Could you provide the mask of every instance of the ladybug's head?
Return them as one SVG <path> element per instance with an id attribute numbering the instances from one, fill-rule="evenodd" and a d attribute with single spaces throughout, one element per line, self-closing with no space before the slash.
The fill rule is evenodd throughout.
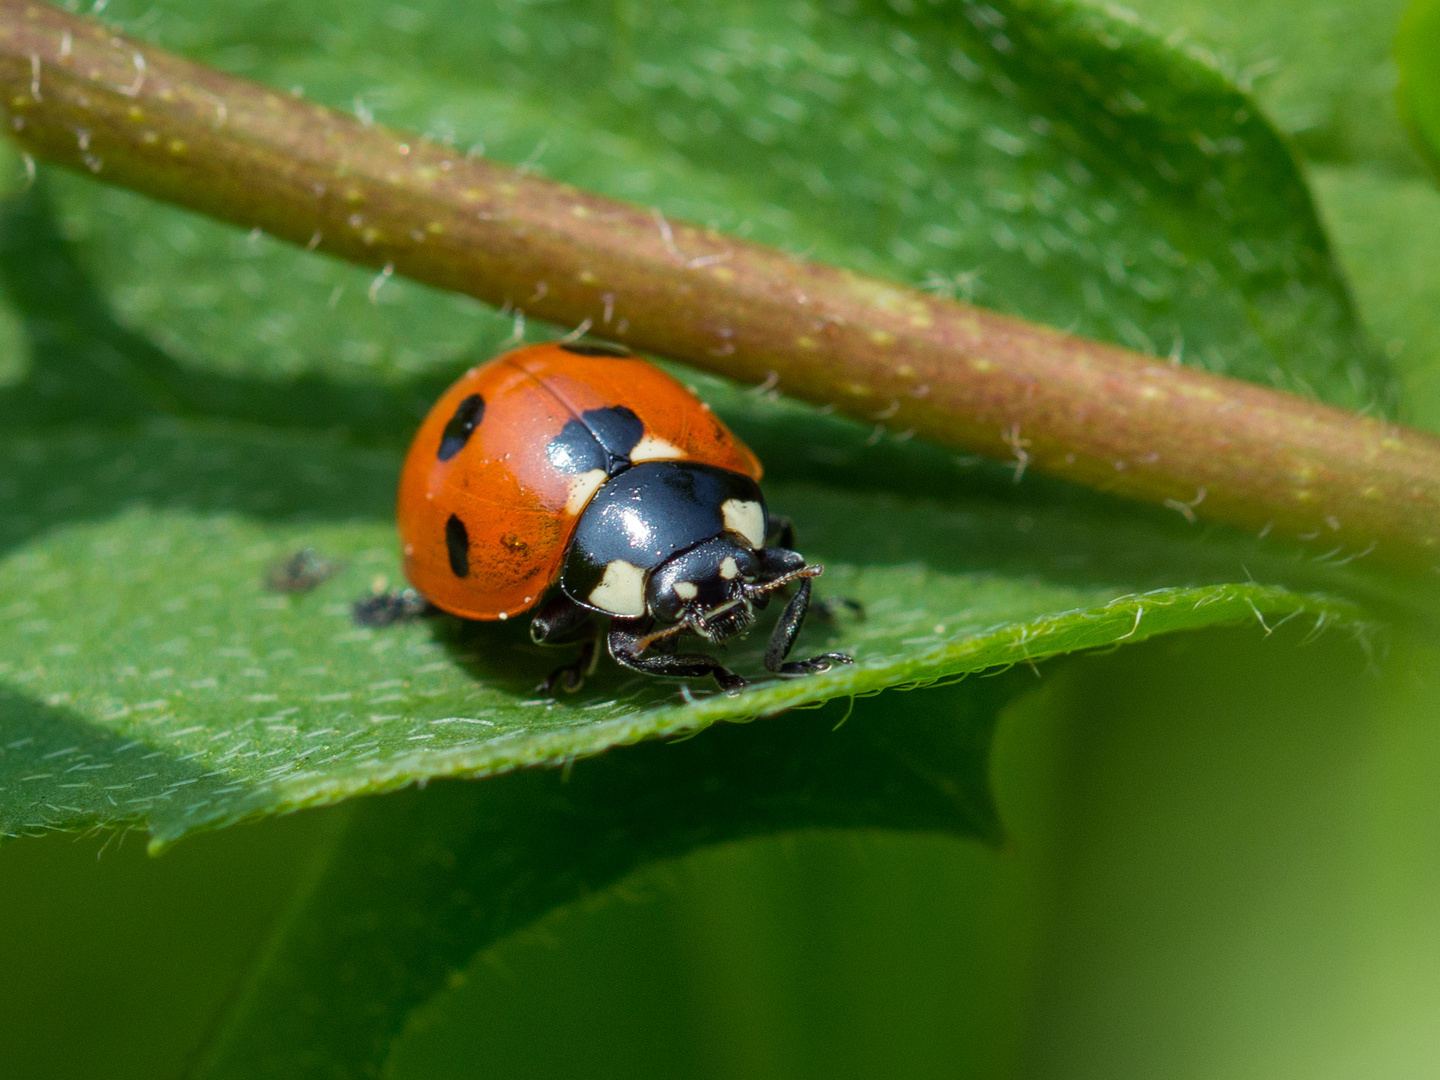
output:
<path id="1" fill-rule="evenodd" d="M 736 537 L 728 534 L 707 541 L 673 556 L 651 575 L 646 590 L 647 611 L 663 623 L 681 625 L 701 638 L 714 643 L 723 642 L 746 631 L 755 619 L 755 583 L 761 565 L 753 549 Z"/>

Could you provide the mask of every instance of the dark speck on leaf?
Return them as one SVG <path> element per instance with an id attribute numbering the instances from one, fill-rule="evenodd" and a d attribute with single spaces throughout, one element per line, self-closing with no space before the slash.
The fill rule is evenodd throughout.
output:
<path id="1" fill-rule="evenodd" d="M 286 560 L 270 567 L 265 578 L 266 587 L 271 591 L 285 593 L 303 593 L 311 591 L 334 574 L 338 568 L 337 564 L 324 558 L 315 548 L 305 547 Z"/>

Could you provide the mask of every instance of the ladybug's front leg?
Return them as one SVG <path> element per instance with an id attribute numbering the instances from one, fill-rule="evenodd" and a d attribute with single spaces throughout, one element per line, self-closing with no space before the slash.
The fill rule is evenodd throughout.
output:
<path id="1" fill-rule="evenodd" d="M 792 521 L 788 517 L 774 514 L 769 514 L 767 518 L 766 541 L 767 548 L 793 549 L 795 545 L 795 534 Z"/>
<path id="2" fill-rule="evenodd" d="M 558 686 L 566 692 L 578 691 L 586 677 L 593 674 L 599 657 L 602 630 L 593 613 L 561 594 L 544 605 L 531 621 L 530 630 L 532 640 L 538 644 L 560 646 L 580 642 L 580 653 L 574 661 L 551 672 L 537 688 L 537 692 L 548 693 Z"/>
<path id="3" fill-rule="evenodd" d="M 764 664 L 767 670 L 788 677 L 796 677 L 826 671 L 836 664 L 853 664 L 853 658 L 846 654 L 831 652 L 800 661 L 785 661 L 803 624 L 811 600 L 812 578 L 806 577 L 801 580 L 795 595 L 789 600 L 774 629 L 766 649 Z"/>
<path id="4" fill-rule="evenodd" d="M 624 622 L 616 620 L 612 625 L 608 638 L 608 650 L 615 661 L 626 668 L 655 676 L 677 678 L 701 678 L 712 674 L 723 690 L 733 693 L 748 685 L 748 680 L 732 672 L 712 657 L 699 653 L 682 654 L 654 652 L 644 656 L 642 643 L 647 635 L 639 631 L 642 621 L 628 620 Z M 673 648 L 673 637 L 660 644 Z"/>

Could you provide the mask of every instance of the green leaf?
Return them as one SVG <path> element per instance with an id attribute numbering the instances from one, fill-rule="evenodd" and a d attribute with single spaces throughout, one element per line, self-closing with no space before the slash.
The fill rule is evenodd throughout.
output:
<path id="1" fill-rule="evenodd" d="M 1433 0 L 1411 0 L 1394 45 L 1401 75 L 1397 96 L 1400 113 L 1406 122 L 1417 149 L 1435 171 L 1440 174 L 1440 4 Z"/>
<path id="2" fill-rule="evenodd" d="M 10 444 L 2 458 L 10 555 L 0 563 L 0 594 L 8 598 L 0 640 L 0 675 L 14 692 L 6 711 L 0 827 L 9 831 L 144 819 L 161 844 L 192 829 L 447 775 L 478 775 L 590 754 L 612 746 L 807 704 L 1199 626 L 1307 612 L 1319 621 L 1354 622 L 1356 610 L 1342 602 L 1257 584 L 1162 586 L 1174 573 L 1176 529 L 975 498 L 948 504 L 792 483 L 770 486 L 772 503 L 806 525 L 807 550 L 827 564 L 827 593 L 859 598 L 869 617 L 807 630 L 808 645 L 852 649 L 857 664 L 815 678 L 764 684 L 737 696 L 693 692 L 605 668 L 582 695 L 550 700 L 532 689 L 556 661 L 518 626 L 466 625 L 448 618 L 380 631 L 353 627 L 348 603 L 376 578 L 399 578 L 388 508 L 396 474 L 394 457 L 322 440 L 173 422 L 130 435 L 72 435 Z M 307 545 L 344 567 L 311 595 L 267 593 L 267 569 Z M 1203 561 L 1234 567 L 1235 550 L 1190 550 L 1189 581 L 1204 579 Z M 733 653 L 738 670 L 759 671 L 763 636 L 757 634 Z"/>
<path id="3" fill-rule="evenodd" d="M 1301 149 L 1307 159 L 1335 164 L 1368 161 L 1401 174 L 1416 174 L 1422 168 L 1394 111 L 1393 37 L 1407 0 L 1167 0 L 1131 0 L 1126 6 L 1134 9 L 1170 43 L 1218 69 L 1255 96 L 1267 116 Z"/>
<path id="4" fill-rule="evenodd" d="M 853 650 L 856 667 L 725 697 L 602 671 L 581 696 L 553 701 L 531 690 L 556 660 L 529 644 L 523 627 L 467 627 L 449 618 L 375 633 L 349 624 L 350 600 L 399 576 L 390 510 L 400 447 L 436 392 L 465 363 L 496 350 L 513 325 L 476 304 L 302 253 L 73 177 L 49 174 L 0 218 L 0 272 L 34 359 L 27 376 L 2 391 L 0 678 L 6 688 L 0 763 L 0 831 L 144 821 L 160 846 L 196 829 L 445 776 L 479 776 L 821 702 L 1218 623 L 1306 616 L 1318 624 L 1357 623 L 1359 609 L 1317 591 L 1374 595 L 1361 580 L 1225 534 L 1197 533 L 1177 511 L 1142 511 L 1002 471 L 705 379 L 698 387 L 767 460 L 771 504 L 796 518 L 806 554 L 827 566 L 822 592 L 861 599 L 870 618 L 811 624 L 800 647 Z M 1387 375 L 1370 367 L 1302 179 L 1247 97 L 1123 18 L 1063 3 L 789 9 L 782 20 L 740 6 L 690 11 L 640 5 L 414 9 L 397 32 L 393 10 L 172 3 L 132 27 L 205 58 L 432 131 L 601 189 L 899 278 L 928 276 L 1001 307 L 1164 351 L 1183 340 L 1186 358 L 1359 402 L 1374 399 Z M 308 545 L 339 569 L 311 595 L 267 593 L 268 569 Z M 760 634 L 732 653 L 740 671 L 759 671 Z"/>
<path id="5" fill-rule="evenodd" d="M 834 707 L 781 721 L 728 727 L 680 744 L 653 744 L 579 764 L 566 773 L 528 771 L 479 784 L 448 784 L 358 804 L 324 856 L 323 867 L 268 947 L 194 1075 L 203 1077 L 378 1076 L 410 1009 L 446 986 L 475 952 L 561 903 L 598 891 L 642 863 L 676 856 L 697 846 L 780 830 L 839 828 L 896 829 L 993 840 L 998 836 L 984 762 L 998 707 L 1034 678 L 1023 672 L 915 693 L 904 712 L 859 701 L 850 713 Z"/>
<path id="6" fill-rule="evenodd" d="M 1434 431 L 1440 430 L 1440 322 L 1434 317 L 1440 292 L 1440 265 L 1434 255 L 1440 248 L 1440 192 L 1432 181 L 1417 177 L 1398 177 L 1387 171 L 1364 166 L 1314 168 L 1312 178 L 1328 226 L 1350 274 L 1369 327 L 1396 368 L 1402 391 L 1400 416 L 1407 423 Z"/>

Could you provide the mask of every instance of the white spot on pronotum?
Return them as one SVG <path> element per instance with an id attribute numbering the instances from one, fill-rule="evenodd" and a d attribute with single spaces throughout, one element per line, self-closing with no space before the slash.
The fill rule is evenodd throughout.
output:
<path id="1" fill-rule="evenodd" d="M 567 497 L 566 512 L 572 515 L 579 515 L 588 503 L 590 499 L 607 478 L 607 473 L 602 469 L 593 469 L 577 476 L 571 483 Z"/>
<path id="2" fill-rule="evenodd" d="M 726 556 L 722 561 L 719 568 L 719 573 L 722 578 L 728 581 L 733 580 L 739 575 L 738 566 L 734 558 L 730 556 Z"/>
<path id="3" fill-rule="evenodd" d="M 729 499 L 721 506 L 725 527 L 743 537 L 756 549 L 764 546 L 766 529 L 765 512 L 758 502 L 736 499 Z"/>
<path id="4" fill-rule="evenodd" d="M 687 601 L 695 599 L 698 595 L 698 590 L 697 586 L 690 582 L 681 581 L 676 583 L 674 587 L 675 593 L 682 599 Z"/>
<path id="5" fill-rule="evenodd" d="M 684 451 L 665 440 L 646 434 L 632 449 L 629 455 L 631 461 L 636 464 L 648 461 L 680 459 L 684 457 Z"/>
<path id="6" fill-rule="evenodd" d="M 625 617 L 637 617 L 645 613 L 644 591 L 645 575 L 641 568 L 623 560 L 615 560 L 608 564 L 600 582 L 590 593 L 589 602 L 600 610 Z"/>

